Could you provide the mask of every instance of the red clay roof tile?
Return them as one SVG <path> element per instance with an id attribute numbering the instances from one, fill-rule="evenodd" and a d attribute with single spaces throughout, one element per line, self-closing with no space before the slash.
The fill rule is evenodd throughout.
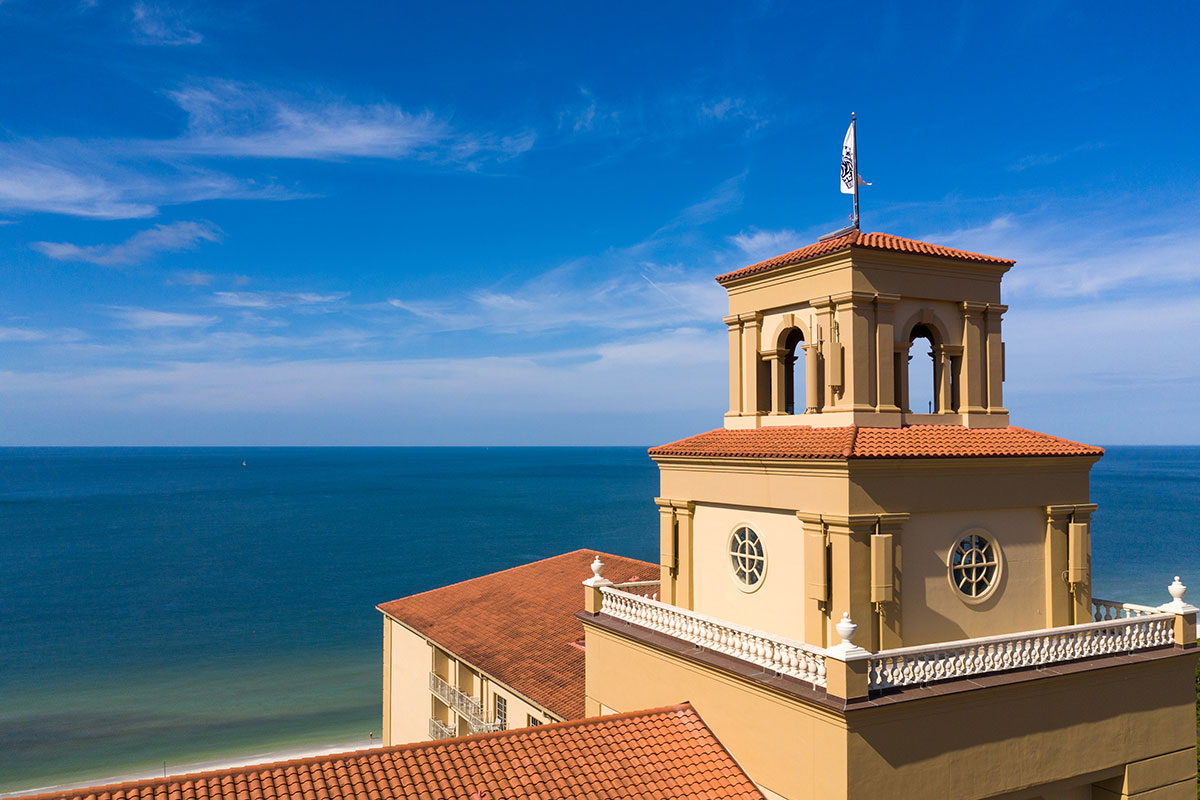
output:
<path id="1" fill-rule="evenodd" d="M 871 233 L 852 231 L 843 236 L 815 243 L 752 265 L 716 277 L 717 283 L 723 283 L 783 266 L 797 263 L 852 247 L 895 252 L 904 252 L 977 262 L 1012 265 L 1014 261 L 951 248 L 877 232 Z"/>
<path id="2" fill-rule="evenodd" d="M 1067 456 L 1103 455 L 1103 449 L 1013 426 L 991 429 L 925 425 L 899 428 L 781 426 L 752 429 L 718 429 L 649 449 L 650 456 L 692 456 L 771 459 L 842 459 Z"/>
<path id="3" fill-rule="evenodd" d="M 341 800 L 345 798 L 419 797 L 434 800 L 464 800 L 475 797 L 503 800 L 560 797 L 624 798 L 688 798 L 692 800 L 763 800 L 758 790 L 691 707 L 687 704 L 523 729 L 277 763 L 31 796 L 25 800 L 151 800 L 199 795 L 217 800 L 252 800 L 263 797 L 285 800 Z"/>
<path id="4" fill-rule="evenodd" d="M 597 554 L 605 564 L 604 576 L 616 582 L 658 579 L 660 569 L 656 564 L 590 550 L 579 550 L 378 605 L 379 609 L 464 660 L 540 704 L 563 719 L 581 719 L 585 716 L 584 695 L 585 652 L 574 644 L 583 638 L 582 625 L 574 615 L 583 608 L 583 580 L 591 576 L 589 565 Z"/>

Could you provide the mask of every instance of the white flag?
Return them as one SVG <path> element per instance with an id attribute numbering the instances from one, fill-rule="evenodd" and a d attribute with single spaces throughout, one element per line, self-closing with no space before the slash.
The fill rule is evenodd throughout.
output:
<path id="1" fill-rule="evenodd" d="M 843 144 L 840 175 L 840 192 L 846 194 L 855 194 L 856 163 L 855 126 L 853 120 L 847 131 Z"/>

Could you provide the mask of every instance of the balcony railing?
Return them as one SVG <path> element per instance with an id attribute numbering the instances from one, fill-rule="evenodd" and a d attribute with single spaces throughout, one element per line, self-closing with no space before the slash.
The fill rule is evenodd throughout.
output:
<path id="1" fill-rule="evenodd" d="M 625 591 L 625 584 L 600 588 L 602 596 L 602 612 L 615 618 L 693 643 L 710 650 L 726 654 L 780 674 L 791 676 L 818 686 L 825 686 L 825 654 L 822 648 L 783 638 L 750 628 L 712 618 L 670 605 L 641 594 Z M 644 591 L 647 584 L 657 582 L 638 582 L 634 589 Z"/>
<path id="2" fill-rule="evenodd" d="M 431 740 L 437 740 L 456 737 L 457 733 L 453 727 L 434 718 L 429 719 L 429 733 Z"/>
<path id="3" fill-rule="evenodd" d="M 1062 627 L 883 651 L 859 657 L 851 656 L 847 660 L 868 660 L 869 689 L 877 689 L 901 687 L 1022 668 L 1041 666 L 1171 645 L 1174 641 L 1174 612 L 1139 613 L 1135 616 Z"/>
<path id="4" fill-rule="evenodd" d="M 482 719 L 483 715 L 481 703 L 479 699 L 471 696 L 452 686 L 435 673 L 431 672 L 429 678 L 429 686 L 434 695 L 466 717 L 478 720 Z"/>
<path id="5" fill-rule="evenodd" d="M 1182 603 L 1183 587 L 1171 586 L 1175 602 L 1161 609 L 1098 599 L 1092 602 L 1093 622 L 1040 630 L 871 652 L 844 644 L 833 651 L 839 661 L 867 661 L 868 690 L 888 689 L 1157 648 L 1175 644 L 1175 614 L 1194 614 L 1196 609 Z M 614 618 L 667 635 L 821 687 L 826 687 L 828 650 L 693 612 L 658 601 L 650 587 L 658 583 L 648 581 L 601 587 L 601 612 Z"/>

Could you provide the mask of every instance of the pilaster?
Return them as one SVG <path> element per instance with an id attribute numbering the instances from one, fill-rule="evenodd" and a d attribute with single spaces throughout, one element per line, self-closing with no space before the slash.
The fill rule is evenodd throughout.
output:
<path id="1" fill-rule="evenodd" d="M 878 621 L 870 600 L 870 538 L 875 529 L 878 517 L 871 515 L 835 516 L 821 515 L 827 531 L 830 550 L 830 620 L 840 619 L 842 613 L 849 613 L 852 620 L 861 621 L 858 639 L 871 649 L 878 649 L 879 635 Z M 830 627 L 826 633 L 829 641 L 836 641 Z"/>
<path id="2" fill-rule="evenodd" d="M 877 360 L 872 329 L 873 322 L 875 294 L 862 292 L 845 292 L 829 298 L 837 305 L 839 325 L 839 339 L 844 349 L 844 385 L 839 404 L 842 410 L 875 411 L 874 393 L 875 375 Z"/>
<path id="3" fill-rule="evenodd" d="M 796 517 L 800 520 L 805 538 L 804 551 L 804 562 L 805 586 L 803 606 L 805 640 L 809 644 L 825 648 L 828 644 L 829 560 L 826 534 L 821 515 L 797 511 Z"/>
<path id="4" fill-rule="evenodd" d="M 900 409 L 898 405 L 895 382 L 894 316 L 895 306 L 900 299 L 899 295 L 889 294 L 877 294 L 874 299 L 875 309 L 875 361 L 876 373 L 875 386 L 876 390 L 874 399 L 877 410 L 885 412 L 898 412 Z"/>
<path id="5" fill-rule="evenodd" d="M 738 315 L 742 331 L 741 341 L 742 349 L 742 415 L 757 414 L 763 407 L 759 395 L 759 374 L 760 362 L 758 356 L 760 347 L 761 315 L 756 312 Z"/>
<path id="6" fill-rule="evenodd" d="M 987 305 L 982 303 L 962 302 L 961 305 L 964 327 L 962 344 L 964 349 L 960 371 L 961 392 L 960 396 L 961 410 L 967 413 L 982 413 L 986 411 L 984 404 L 987 396 L 985 352 L 984 347 L 984 315 Z"/>
<path id="7" fill-rule="evenodd" d="M 742 366 L 741 362 L 742 350 L 741 340 L 742 334 L 741 326 L 738 315 L 731 315 L 723 318 L 723 322 L 727 325 L 728 331 L 729 357 L 729 410 L 725 416 L 740 416 L 742 408 Z"/>
<path id="8" fill-rule="evenodd" d="M 1008 414 L 1007 410 L 1003 405 L 1004 349 L 1001 333 L 1001 320 L 1008 307 L 1000 304 L 989 304 L 986 309 L 985 315 L 987 374 L 987 409 L 989 414 Z"/>
<path id="9" fill-rule="evenodd" d="M 819 332 L 816 336 L 819 352 L 821 356 L 819 366 L 820 405 L 821 410 L 832 410 L 838 398 L 834 385 L 830 377 L 829 359 L 836 355 L 833 351 L 833 309 L 831 300 L 827 297 L 810 300 L 810 304 L 816 313 L 817 328 Z"/>
<path id="10" fill-rule="evenodd" d="M 664 602 L 674 605 L 676 601 L 676 579 L 678 574 L 679 558 L 677 523 L 675 510 L 670 499 L 658 497 L 654 501 L 659 508 L 660 518 L 660 599 Z"/>
<path id="11" fill-rule="evenodd" d="M 1072 624 L 1074 616 L 1070 589 L 1063 577 L 1067 568 L 1068 548 L 1068 526 L 1075 507 L 1071 505 L 1054 505 L 1046 507 L 1047 516 L 1044 555 L 1044 576 L 1045 592 L 1044 605 L 1046 617 L 1045 627 L 1056 627 Z"/>
<path id="12" fill-rule="evenodd" d="M 902 530 L 910 515 L 905 513 L 885 513 L 878 516 L 878 533 L 890 535 L 893 549 L 893 597 L 892 602 L 883 604 L 877 610 L 879 629 L 879 649 L 890 649 L 904 646 L 902 627 L 903 589 L 903 570 L 902 566 L 903 544 Z"/>

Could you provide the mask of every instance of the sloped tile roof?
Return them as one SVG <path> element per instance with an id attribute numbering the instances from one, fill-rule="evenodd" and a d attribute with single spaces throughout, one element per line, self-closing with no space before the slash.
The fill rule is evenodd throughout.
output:
<path id="1" fill-rule="evenodd" d="M 1103 455 L 1103 449 L 1013 426 L 991 429 L 928 425 L 897 428 L 784 426 L 742 430 L 718 429 L 649 449 L 650 456 L 705 456 L 710 457 L 802 459 L 932 458 Z"/>
<path id="2" fill-rule="evenodd" d="M 31 796 L 37 800 L 317 800 L 419 798 L 433 800 L 519 800 L 523 798 L 688 798 L 692 800 L 762 800 L 762 795 L 688 703 L 677 706 L 528 728 L 320 757 Z"/>
<path id="3" fill-rule="evenodd" d="M 897 252 L 903 252 L 977 262 L 1012 265 L 1014 261 L 946 247 L 878 232 L 866 233 L 851 231 L 843 236 L 814 243 L 798 249 L 734 271 L 718 276 L 716 282 L 723 283 L 783 266 L 797 263 L 851 247 Z"/>
<path id="4" fill-rule="evenodd" d="M 597 554 L 605 564 L 603 576 L 618 583 L 630 580 L 658 580 L 659 565 L 591 550 L 579 550 L 381 604 L 378 608 L 473 665 L 545 707 L 565 720 L 585 717 L 584 691 L 585 653 L 573 644 L 583 638 L 583 628 L 574 614 L 583 609 L 584 595 L 582 581 L 591 576 L 590 563 Z"/>

